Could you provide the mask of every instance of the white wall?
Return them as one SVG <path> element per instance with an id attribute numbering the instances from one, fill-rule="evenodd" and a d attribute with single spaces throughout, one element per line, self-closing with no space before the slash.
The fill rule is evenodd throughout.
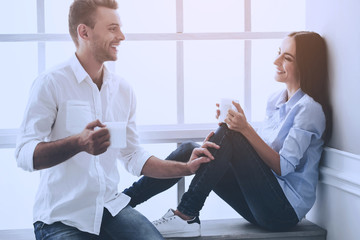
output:
<path id="1" fill-rule="evenodd" d="M 309 30 L 317 31 L 325 37 L 328 45 L 329 55 L 329 67 L 331 87 L 332 103 L 334 114 L 334 130 L 332 139 L 329 145 L 334 148 L 356 154 L 360 154 L 360 149 L 358 141 L 360 134 L 360 108 L 358 104 L 360 103 L 360 93 L 359 95 L 360 84 L 360 0 L 307 0 L 307 21 L 306 25 Z"/>
<path id="2" fill-rule="evenodd" d="M 327 229 L 328 233 L 328 240 L 348 239 L 346 240 L 360 239 L 360 146 L 358 138 L 360 137 L 360 109 L 359 105 L 360 101 L 360 13 L 360 0 L 307 0 L 307 29 L 320 33 L 327 40 L 329 56 L 329 68 L 331 88 L 331 98 L 334 116 L 333 135 L 328 148 L 325 152 L 320 172 L 320 182 L 318 188 L 318 196 L 314 207 L 307 216 L 308 219 Z"/>

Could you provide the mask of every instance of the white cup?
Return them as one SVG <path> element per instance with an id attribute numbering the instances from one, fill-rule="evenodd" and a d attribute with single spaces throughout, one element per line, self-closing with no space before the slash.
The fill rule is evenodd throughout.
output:
<path id="1" fill-rule="evenodd" d="M 126 127 L 127 123 L 125 122 L 104 122 L 104 126 L 105 124 L 107 129 L 108 128 L 110 135 L 110 148 L 125 148 L 126 146 Z"/>
<path id="2" fill-rule="evenodd" d="M 221 98 L 220 101 L 219 108 L 220 112 L 219 119 L 218 117 L 219 122 L 224 122 L 225 119 L 228 113 L 228 110 L 233 109 L 235 111 L 237 111 L 236 107 L 232 104 L 232 101 L 239 103 L 239 101 L 237 100 L 232 99 L 228 98 Z"/>

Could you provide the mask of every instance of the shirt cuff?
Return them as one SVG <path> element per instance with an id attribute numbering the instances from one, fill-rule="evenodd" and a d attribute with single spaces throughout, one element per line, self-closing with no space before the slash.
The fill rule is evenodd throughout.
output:
<path id="1" fill-rule="evenodd" d="M 27 143 L 22 146 L 17 155 L 17 164 L 18 166 L 26 171 L 32 172 L 35 171 L 33 164 L 33 157 L 36 146 L 41 142 L 36 140 Z"/>
<path id="2" fill-rule="evenodd" d="M 137 159 L 135 163 L 132 167 L 131 171 L 133 175 L 138 176 L 138 177 L 142 175 L 141 174 L 143 167 L 148 159 L 153 155 L 146 151 L 141 151 L 143 152 L 137 153 L 140 155 L 136 156 L 136 160 Z"/>
<path id="3" fill-rule="evenodd" d="M 290 173 L 295 171 L 295 166 L 290 162 L 287 160 L 286 160 L 284 156 L 280 155 L 280 162 L 281 176 L 284 176 Z"/>

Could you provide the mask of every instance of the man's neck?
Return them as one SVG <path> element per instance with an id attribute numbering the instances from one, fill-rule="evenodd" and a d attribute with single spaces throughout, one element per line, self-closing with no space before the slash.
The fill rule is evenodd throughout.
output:
<path id="1" fill-rule="evenodd" d="M 92 80 L 97 86 L 100 91 L 103 81 L 103 77 L 104 67 L 103 63 L 101 63 L 97 61 L 92 57 L 77 51 L 76 54 L 77 57 L 80 63 L 84 69 L 89 75 Z"/>

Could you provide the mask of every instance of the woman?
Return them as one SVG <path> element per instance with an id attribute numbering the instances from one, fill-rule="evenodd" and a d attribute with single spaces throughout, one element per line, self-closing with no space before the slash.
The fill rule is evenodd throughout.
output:
<path id="1" fill-rule="evenodd" d="M 219 145 L 220 149 L 211 149 L 215 160 L 202 166 L 197 172 L 176 210 L 170 210 L 160 220 L 152 222 L 165 237 L 180 236 L 200 236 L 200 226 L 199 213 L 209 193 L 213 191 L 243 217 L 250 222 L 266 229 L 274 231 L 281 231 L 286 230 L 296 225 L 312 207 L 315 201 L 316 187 L 318 179 L 318 166 L 324 143 L 329 136 L 330 128 L 330 110 L 327 89 L 328 84 L 326 47 L 324 39 L 318 34 L 313 32 L 295 32 L 288 35 L 283 41 L 279 50 L 279 54 L 274 63 L 276 67 L 275 81 L 285 83 L 286 89 L 276 93 L 269 98 L 266 111 L 266 119 L 256 132 L 247 121 L 241 106 L 233 101 L 237 111 L 229 110 L 225 122 L 221 124 L 215 133 L 211 133 L 205 141 L 211 141 Z M 159 180 L 144 177 L 124 192 L 132 197 L 130 205 L 135 206 L 176 183 L 178 179 Z M 186 161 L 191 151 L 196 145 L 192 143 L 184 144 L 168 157 L 180 161 Z M 220 111 L 216 110 L 219 118 Z"/>

